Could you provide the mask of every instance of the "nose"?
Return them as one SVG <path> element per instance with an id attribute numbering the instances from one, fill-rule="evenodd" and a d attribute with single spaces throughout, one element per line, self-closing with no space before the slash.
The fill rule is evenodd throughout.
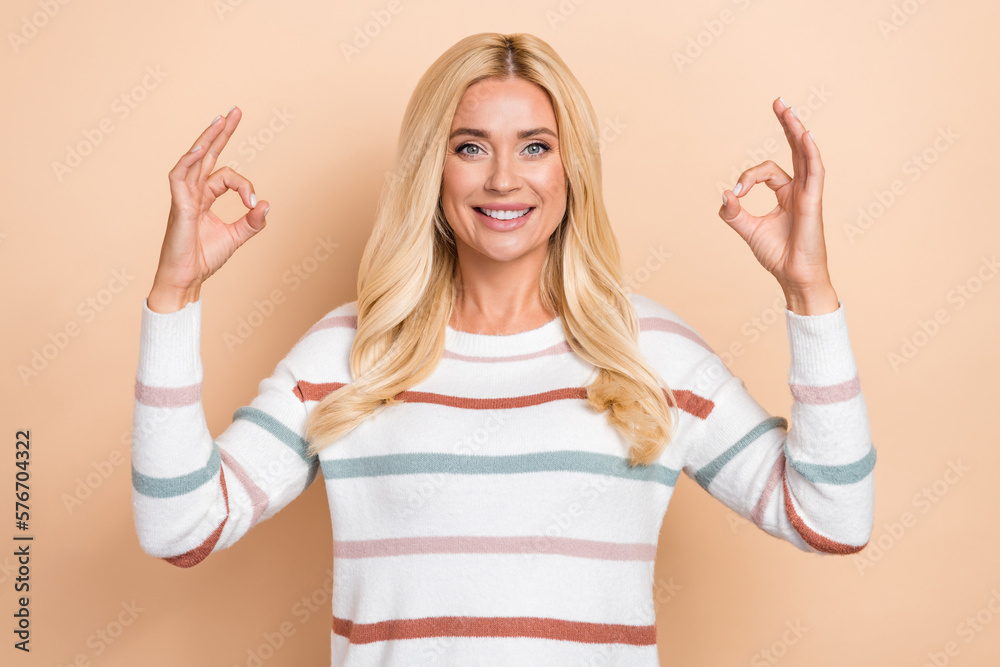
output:
<path id="1" fill-rule="evenodd" d="M 507 151 L 499 151 L 497 155 L 491 162 L 488 178 L 485 184 L 485 189 L 502 193 L 506 193 L 517 189 L 519 180 L 518 166 L 515 159 L 510 156 Z"/>

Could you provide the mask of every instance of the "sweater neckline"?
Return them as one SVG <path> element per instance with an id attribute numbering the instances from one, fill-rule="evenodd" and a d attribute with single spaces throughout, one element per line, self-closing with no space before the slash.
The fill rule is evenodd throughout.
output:
<path id="1" fill-rule="evenodd" d="M 512 334 L 498 335 L 465 332 L 454 329 L 446 324 L 446 334 L 445 349 L 459 354 L 494 357 L 537 352 L 565 341 L 562 318 L 557 315 L 554 319 L 536 328 Z"/>

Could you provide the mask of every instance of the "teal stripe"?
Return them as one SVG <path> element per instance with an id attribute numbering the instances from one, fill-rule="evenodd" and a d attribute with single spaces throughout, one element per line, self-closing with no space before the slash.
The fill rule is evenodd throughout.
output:
<path id="1" fill-rule="evenodd" d="M 274 417 L 259 409 L 245 406 L 236 410 L 233 416 L 233 421 L 240 419 L 250 422 L 269 432 L 295 452 L 309 465 L 315 464 L 314 457 L 307 456 L 307 442 L 302 438 Z"/>
<path id="2" fill-rule="evenodd" d="M 221 465 L 221 453 L 216 443 L 212 442 L 212 453 L 207 463 L 201 468 L 181 476 L 166 478 L 151 477 L 138 472 L 132 465 L 132 486 L 140 493 L 146 496 L 160 498 L 174 497 L 188 493 L 200 487 L 211 480 L 218 478 Z"/>
<path id="3" fill-rule="evenodd" d="M 319 470 L 319 466 L 318 457 L 313 457 L 312 461 L 309 468 L 305 485 L 303 490 L 311 485 L 315 479 Z"/>
<path id="4" fill-rule="evenodd" d="M 729 461 L 763 434 L 768 431 L 778 427 L 787 428 L 787 420 L 782 417 L 771 417 L 761 422 L 721 454 L 697 471 L 694 477 L 698 484 L 707 490 L 708 486 L 714 478 Z"/>
<path id="5" fill-rule="evenodd" d="M 786 442 L 785 456 L 787 464 L 812 483 L 820 483 L 842 485 L 855 483 L 862 480 L 873 470 L 876 459 L 876 451 L 873 445 L 865 456 L 852 463 L 840 465 L 829 465 L 809 463 L 797 461 L 788 455 Z"/>
<path id="6" fill-rule="evenodd" d="M 557 451 L 503 456 L 477 456 L 435 453 L 409 453 L 340 459 L 320 460 L 325 480 L 336 479 L 434 473 L 459 474 L 512 474 L 536 472 L 581 472 L 658 483 L 672 488 L 675 484 L 680 471 L 657 464 L 630 468 L 626 459 L 615 456 L 581 451 Z"/>

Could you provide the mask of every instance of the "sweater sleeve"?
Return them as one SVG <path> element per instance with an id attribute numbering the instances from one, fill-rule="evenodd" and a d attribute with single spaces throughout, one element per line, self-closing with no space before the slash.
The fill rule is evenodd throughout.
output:
<path id="1" fill-rule="evenodd" d="M 307 413 L 303 403 L 293 393 L 296 383 L 288 356 L 278 363 L 274 373 L 259 384 L 259 393 L 249 405 L 237 409 L 228 428 L 213 439 L 208 429 L 201 401 L 203 372 L 200 354 L 201 301 L 190 303 L 175 313 L 152 312 L 144 299 L 132 429 L 132 491 L 134 519 L 140 544 L 144 551 L 180 567 L 192 567 L 213 552 L 231 546 L 258 523 L 272 516 L 302 493 L 316 477 L 319 458 L 307 455 L 303 435 Z"/>
<path id="2" fill-rule="evenodd" d="M 850 554 L 862 550 L 871 536 L 874 511 L 874 466 L 877 453 L 872 443 L 866 405 L 848 335 L 843 303 L 839 302 L 837 311 L 808 317 L 785 310 L 791 360 L 788 382 L 792 397 L 791 426 L 784 417 L 770 415 L 749 395 L 742 380 L 732 375 L 717 355 L 711 354 L 695 368 L 694 384 L 706 388 L 700 393 L 714 404 L 707 417 L 692 426 L 683 471 L 713 496 L 769 534 L 788 541 L 804 551 L 834 554 Z"/>

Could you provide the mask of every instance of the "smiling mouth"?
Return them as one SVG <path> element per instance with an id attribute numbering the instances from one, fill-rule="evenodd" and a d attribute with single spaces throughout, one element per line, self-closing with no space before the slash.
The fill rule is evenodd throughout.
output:
<path id="1" fill-rule="evenodd" d="M 516 211 L 496 210 L 486 209 L 479 207 L 475 207 L 476 210 L 481 213 L 494 219 L 503 221 L 516 219 L 524 216 L 531 212 L 535 207 L 531 207 Z"/>

